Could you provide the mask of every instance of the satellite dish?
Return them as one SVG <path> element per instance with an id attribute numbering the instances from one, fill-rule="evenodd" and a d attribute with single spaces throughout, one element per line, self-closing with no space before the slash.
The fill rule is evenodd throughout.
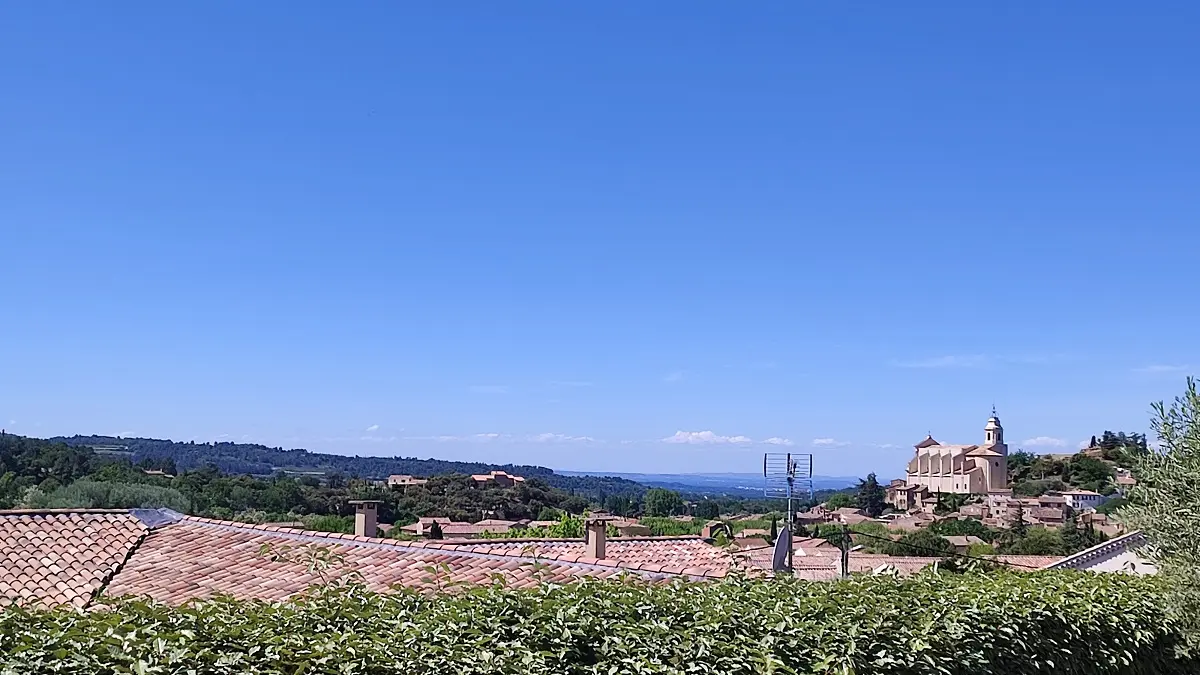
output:
<path id="1" fill-rule="evenodd" d="M 778 534 L 774 547 L 772 565 L 773 571 L 782 571 L 787 569 L 787 559 L 791 536 L 790 527 L 785 524 Z"/>

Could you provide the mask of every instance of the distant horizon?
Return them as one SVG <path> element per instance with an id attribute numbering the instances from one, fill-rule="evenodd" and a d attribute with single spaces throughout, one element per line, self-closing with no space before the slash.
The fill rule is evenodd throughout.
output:
<path id="1" fill-rule="evenodd" d="M 286 451 L 301 450 L 316 454 L 326 454 L 345 457 L 428 459 L 461 462 L 472 462 L 496 465 L 524 465 L 545 468 L 564 475 L 629 476 L 665 477 L 674 476 L 707 477 L 737 476 L 751 478 L 761 477 L 761 471 L 691 471 L 669 470 L 658 471 L 632 470 L 623 468 L 613 469 L 570 468 L 546 463 L 478 457 L 466 458 L 420 452 L 403 454 L 343 453 L 298 446 L 263 443 L 249 440 L 219 439 L 205 440 L 192 438 L 182 439 L 135 435 L 96 434 L 88 433 L 52 434 L 42 436 L 16 433 L 6 429 L 8 433 L 43 439 L 83 437 L 111 438 L 117 440 L 153 440 L 184 444 L 190 442 L 213 445 L 223 443 L 253 445 L 269 448 L 281 448 Z M 890 472 L 873 468 L 867 468 L 860 473 L 841 473 L 815 472 L 812 477 L 818 480 L 861 479 L 874 472 L 882 482 L 904 476 L 904 469 Z M 1059 454 L 1053 451 L 1031 453 L 1034 454 Z M 1059 452 L 1077 452 L 1077 450 L 1060 449 Z M 755 459 L 757 466 L 761 466 L 761 456 Z M 906 464 L 909 458 L 905 457 L 902 466 Z"/>

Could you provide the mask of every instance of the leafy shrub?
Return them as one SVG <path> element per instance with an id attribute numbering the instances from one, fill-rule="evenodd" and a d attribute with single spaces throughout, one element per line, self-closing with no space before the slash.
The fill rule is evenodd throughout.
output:
<path id="1" fill-rule="evenodd" d="M 38 493 L 27 497 L 30 507 L 37 508 L 169 508 L 185 514 L 190 508 L 190 501 L 177 490 L 153 485 L 85 480 L 77 480 L 69 485 L 58 488 L 48 493 Z"/>
<path id="2" fill-rule="evenodd" d="M 646 517 L 639 520 L 642 525 L 649 527 L 653 536 L 668 536 L 699 535 L 707 521 L 700 519 L 693 519 L 689 521 L 679 521 L 671 518 L 655 517 Z"/>
<path id="3" fill-rule="evenodd" d="M 896 556 L 935 557 L 944 557 L 953 556 L 956 552 L 954 546 L 945 538 L 926 528 L 914 531 L 906 534 L 886 547 L 885 554 Z"/>
<path id="4" fill-rule="evenodd" d="M 380 596 L 356 586 L 329 588 L 280 604 L 219 599 L 173 608 L 135 600 L 88 612 L 0 610 L 0 673 L 81 675 L 95 673 L 196 673 L 206 675 L 257 673 L 455 675 L 495 674 L 580 675 L 587 673 L 717 673 L 735 675 L 798 673 L 957 675 L 1068 673 L 1080 675 L 1171 675 L 1194 672 L 1199 663 L 1175 656 L 1178 633 L 1161 608 L 1159 584 L 1153 578 L 1071 572 L 920 575 L 906 580 L 870 576 L 829 583 L 734 579 L 719 583 L 644 584 L 597 581 L 519 591 L 497 585 L 428 596 L 409 591 Z"/>
<path id="5" fill-rule="evenodd" d="M 344 533 L 350 534 L 354 532 L 355 524 L 355 520 L 354 516 L 319 515 L 315 516 L 307 516 L 300 519 L 305 523 L 306 529 L 325 532 Z"/>
<path id="6" fill-rule="evenodd" d="M 930 531 L 943 536 L 975 536 L 987 542 L 991 542 L 997 534 L 979 520 L 969 519 L 948 519 L 934 522 L 929 527 Z"/>

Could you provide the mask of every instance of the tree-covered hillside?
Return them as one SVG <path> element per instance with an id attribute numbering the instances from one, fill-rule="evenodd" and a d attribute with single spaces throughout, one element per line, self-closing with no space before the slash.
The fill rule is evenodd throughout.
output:
<path id="1" fill-rule="evenodd" d="M 623 478 L 561 475 L 546 467 L 525 465 L 498 464 L 398 457 L 363 457 L 311 452 L 307 450 L 275 448 L 257 444 L 176 442 L 170 440 L 77 435 L 48 439 L 76 447 L 118 448 L 132 453 L 132 462 L 171 460 L 179 472 L 213 464 L 224 473 L 269 476 L 281 472 L 316 472 L 353 478 L 383 479 L 392 474 L 406 474 L 423 477 L 450 474 L 472 474 L 500 470 L 529 478 L 539 478 L 548 485 L 601 501 L 612 494 L 639 498 L 646 488 L 640 484 Z"/>

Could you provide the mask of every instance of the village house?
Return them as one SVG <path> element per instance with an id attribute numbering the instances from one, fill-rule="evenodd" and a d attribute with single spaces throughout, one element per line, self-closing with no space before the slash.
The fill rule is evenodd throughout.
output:
<path id="1" fill-rule="evenodd" d="M 1122 496 L 1127 496 L 1129 489 L 1136 485 L 1137 481 L 1133 476 L 1131 470 L 1124 468 L 1115 468 L 1115 481 L 1118 494 Z"/>
<path id="2" fill-rule="evenodd" d="M 895 479 L 886 488 L 885 500 L 897 510 L 905 512 L 923 509 L 925 501 L 933 496 L 925 485 L 908 484 L 902 479 Z M 936 498 L 933 499 L 936 505 Z"/>
<path id="3" fill-rule="evenodd" d="M 525 482 L 525 478 L 520 476 L 511 475 L 504 471 L 494 470 L 486 474 L 476 474 L 471 476 L 476 485 L 481 485 L 491 483 L 504 487 L 511 487 L 517 484 Z"/>
<path id="4" fill-rule="evenodd" d="M 973 535 L 952 535 L 943 537 L 954 547 L 956 553 L 963 554 L 967 554 L 971 546 L 986 543 L 983 539 Z"/>
<path id="5" fill-rule="evenodd" d="M 447 517 L 421 517 L 414 523 L 400 527 L 400 530 L 414 536 L 421 537 L 428 536 L 431 525 L 436 522 L 441 526 L 451 523 L 451 519 Z"/>
<path id="6" fill-rule="evenodd" d="M 1070 490 L 1060 493 L 1065 500 L 1066 505 L 1075 510 L 1079 511 L 1087 509 L 1094 509 L 1106 502 L 1108 498 L 1096 492 L 1087 490 Z"/>
<path id="7" fill-rule="evenodd" d="M 976 445 L 948 445 L 938 442 L 930 435 L 916 445 L 913 459 L 908 464 L 905 484 L 925 487 L 931 493 L 977 494 L 982 496 L 993 490 L 1004 489 L 1007 485 L 1007 464 L 1008 448 L 1004 439 L 1004 430 L 994 410 L 984 427 L 984 443 Z"/>
<path id="8" fill-rule="evenodd" d="M 387 486 L 392 488 L 413 486 L 422 485 L 429 483 L 427 479 L 416 478 L 410 475 L 398 475 L 390 475 L 387 480 Z"/>

